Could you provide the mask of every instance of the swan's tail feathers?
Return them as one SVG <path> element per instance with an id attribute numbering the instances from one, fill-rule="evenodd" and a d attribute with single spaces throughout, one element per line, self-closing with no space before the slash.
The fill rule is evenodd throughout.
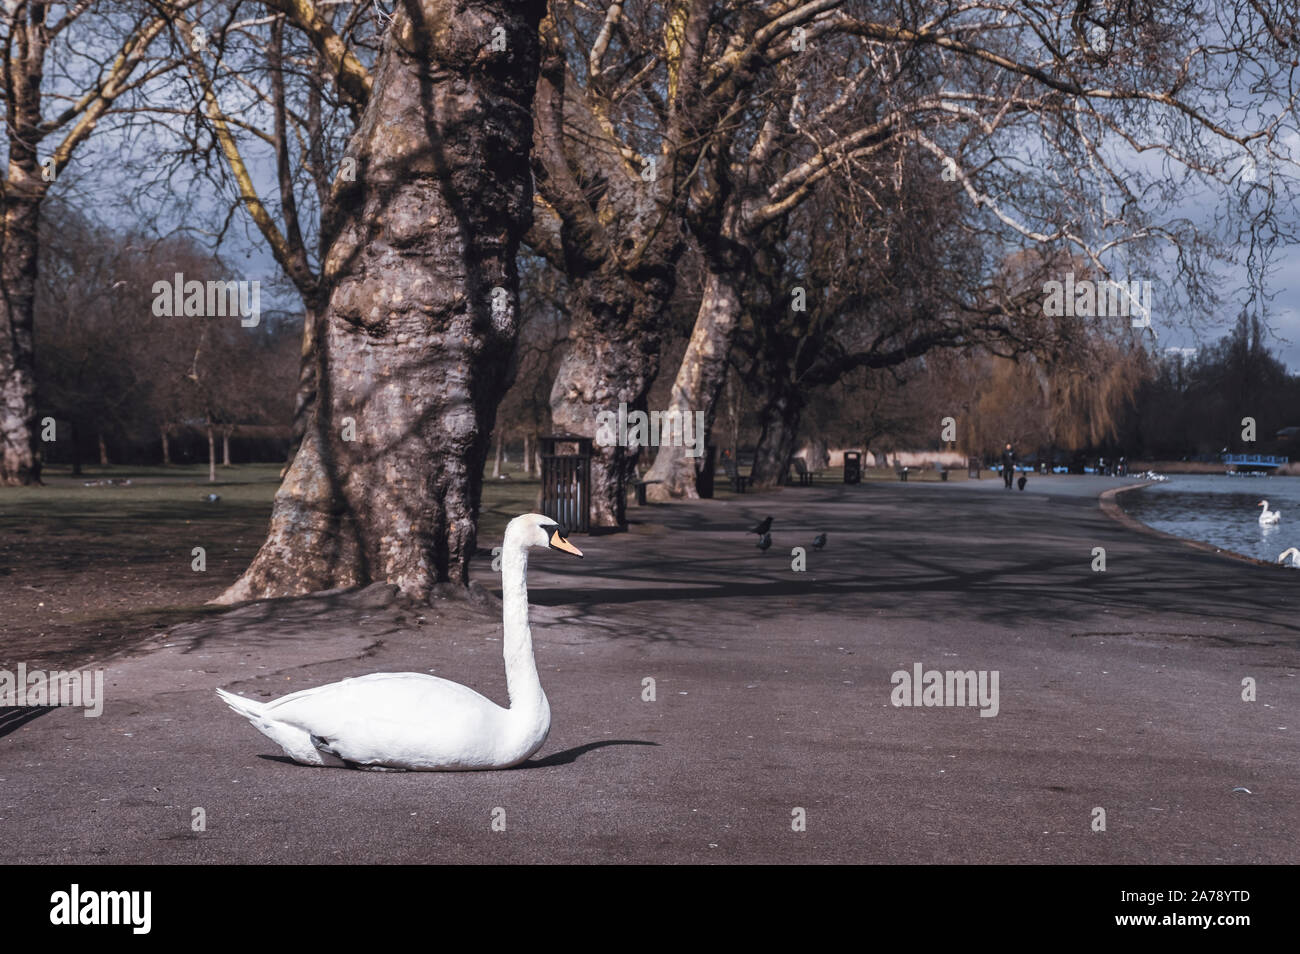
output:
<path id="1" fill-rule="evenodd" d="M 315 765 L 344 765 L 343 761 L 330 753 L 320 751 L 313 745 L 310 733 L 302 729 L 276 720 L 265 714 L 266 704 L 218 689 L 217 694 L 234 711 L 247 719 L 258 731 L 278 745 L 291 759 L 302 764 Z"/>
<path id="2" fill-rule="evenodd" d="M 263 704 L 218 688 L 216 691 L 219 697 L 233 710 L 256 724 L 257 721 L 263 718 L 262 714 Z"/>

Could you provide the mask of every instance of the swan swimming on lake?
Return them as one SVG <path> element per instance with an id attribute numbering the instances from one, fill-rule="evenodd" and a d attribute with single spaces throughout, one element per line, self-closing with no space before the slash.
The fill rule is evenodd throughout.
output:
<path id="1" fill-rule="evenodd" d="M 1288 565 L 1288 560 L 1290 561 L 1289 566 L 1292 568 L 1300 569 L 1300 548 L 1292 547 L 1284 551 L 1278 556 L 1277 561 L 1279 564 Z"/>
<path id="2" fill-rule="evenodd" d="M 524 761 L 542 746 L 550 729 L 550 710 L 537 673 L 529 624 L 526 579 L 528 547 L 546 547 L 583 557 L 581 551 L 566 539 L 566 531 L 551 518 L 532 513 L 514 518 L 506 528 L 501 559 L 503 580 L 504 656 L 510 704 L 506 709 L 460 683 L 421 673 L 376 673 L 297 692 L 263 703 L 218 689 L 219 696 L 298 763 L 378 770 L 464 770 L 509 768 Z"/>
<path id="3" fill-rule="evenodd" d="M 1258 523 L 1262 525 L 1270 525 L 1280 523 L 1280 511 L 1272 511 L 1268 510 L 1268 500 L 1262 500 L 1256 505 L 1262 508 Z"/>

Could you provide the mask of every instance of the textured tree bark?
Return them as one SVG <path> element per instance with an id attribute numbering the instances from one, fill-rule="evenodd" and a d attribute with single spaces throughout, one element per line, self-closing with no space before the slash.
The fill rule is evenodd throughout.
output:
<path id="1" fill-rule="evenodd" d="M 10 158 L 9 171 L 0 208 L 3 219 L 0 234 L 0 485 L 27 485 L 40 483 L 33 322 L 37 268 L 38 231 L 41 189 L 34 153 Z"/>
<path id="2" fill-rule="evenodd" d="M 308 305 L 305 309 L 302 348 L 300 358 L 298 386 L 296 390 L 294 416 L 292 421 L 290 443 L 286 464 L 291 464 L 307 432 L 315 405 L 320 367 L 320 354 L 317 346 L 321 337 L 322 309 Z"/>
<path id="3" fill-rule="evenodd" d="M 508 386 L 509 359 L 518 328 L 516 251 L 531 218 L 530 109 L 537 73 L 538 0 L 426 0 L 398 6 L 374 75 L 373 92 L 347 154 L 358 158 L 358 176 L 335 197 L 325 275 L 329 295 L 320 345 L 321 363 L 313 418 L 276 497 L 268 539 L 245 574 L 216 601 L 220 604 L 386 580 L 416 598 L 428 598 L 440 582 L 466 586 L 475 545 L 483 470 L 498 401 Z M 505 50 L 493 49 L 497 27 L 504 29 Z"/>
<path id="4" fill-rule="evenodd" d="M 496 435 L 494 460 L 492 478 L 499 478 L 501 474 L 501 470 L 504 452 L 503 437 L 499 429 Z"/>
<path id="5" fill-rule="evenodd" d="M 163 426 L 160 430 L 162 446 L 162 461 L 164 466 L 170 466 L 172 462 L 170 453 L 169 436 L 167 428 Z"/>
<path id="6" fill-rule="evenodd" d="M 658 160 L 652 174 L 648 165 L 629 159 L 628 148 L 602 113 L 603 94 L 578 82 L 567 67 L 561 36 L 549 19 L 543 27 L 544 56 L 536 99 L 535 170 L 539 192 L 558 219 L 553 238 L 541 236 L 539 247 L 559 246 L 549 255 L 571 278 L 568 299 L 571 316 L 568 345 L 550 395 L 553 432 L 596 437 L 599 413 L 645 409 L 646 395 L 657 371 L 667 306 L 676 282 L 675 267 L 686 243 L 680 216 L 696 153 L 704 139 L 688 117 L 690 97 L 668 94 L 672 102 L 658 155 L 650 154 L 645 163 Z M 590 477 L 591 526 L 618 529 L 625 525 L 625 482 L 634 470 L 640 447 L 594 446 Z M 691 65 L 682 75 L 688 86 L 701 80 L 698 58 L 710 25 L 703 6 L 696 5 L 689 46 Z"/>
<path id="7" fill-rule="evenodd" d="M 671 393 L 669 410 L 685 415 L 704 411 L 705 431 L 696 438 L 701 450 L 714 425 L 718 403 L 727 373 L 727 359 L 741 314 L 741 301 L 738 284 L 740 277 L 734 273 L 710 269 L 707 274 L 702 297 L 691 338 L 678 370 Z M 648 498 L 662 502 L 676 498 L 697 499 L 696 478 L 698 469 L 706 459 L 703 455 L 694 458 L 687 456 L 685 447 L 661 446 L 646 479 L 662 482 L 647 488 Z"/>
<path id="8" fill-rule="evenodd" d="M 756 447 L 751 479 L 752 486 L 761 489 L 776 487 L 783 484 L 788 471 L 798 433 L 798 429 L 804 402 L 794 386 L 782 381 L 774 381 L 764 401 L 760 416 L 760 436 Z"/>
<path id="9" fill-rule="evenodd" d="M 231 467 L 230 444 L 231 431 L 227 429 L 222 431 L 222 467 Z"/>
<path id="10" fill-rule="evenodd" d="M 109 452 L 103 435 L 101 432 L 98 436 L 99 460 L 100 465 L 105 467 L 110 465 Z"/>
<path id="11" fill-rule="evenodd" d="M 523 473 L 527 476 L 532 476 L 534 472 L 533 465 L 533 440 L 531 431 L 526 431 L 524 435 L 523 468 Z"/>
<path id="12" fill-rule="evenodd" d="M 550 400 L 555 432 L 595 438 L 601 411 L 617 414 L 621 403 L 629 410 L 645 410 L 647 394 L 658 370 L 662 316 L 673 287 L 671 268 L 664 267 L 643 282 L 636 284 L 620 274 L 597 274 L 577 282 L 572 301 L 573 315 L 568 347 L 557 373 Z M 626 483 L 634 473 L 640 446 L 593 446 L 590 481 L 591 527 L 618 528 L 625 527 Z"/>
<path id="13" fill-rule="evenodd" d="M 209 423 L 206 428 L 209 457 L 208 456 L 209 470 L 209 482 L 216 482 L 216 467 L 215 436 L 213 427 Z"/>

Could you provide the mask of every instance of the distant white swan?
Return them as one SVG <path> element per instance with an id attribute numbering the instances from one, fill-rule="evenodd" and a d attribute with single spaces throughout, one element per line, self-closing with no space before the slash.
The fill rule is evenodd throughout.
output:
<path id="1" fill-rule="evenodd" d="M 1292 568 L 1300 569 L 1300 548 L 1292 547 L 1284 551 L 1278 556 L 1277 561 L 1280 564 L 1287 565 L 1287 561 L 1290 561 L 1289 566 Z"/>
<path id="2" fill-rule="evenodd" d="M 1262 500 L 1256 505 L 1264 509 L 1262 509 L 1258 522 L 1262 525 L 1270 525 L 1280 523 L 1280 511 L 1272 511 L 1268 510 L 1268 500 Z"/>
<path id="3" fill-rule="evenodd" d="M 550 728 L 550 709 L 536 670 L 528 616 L 526 577 L 528 547 L 547 547 L 583 556 L 552 518 L 530 513 L 513 519 L 506 529 L 502 554 L 504 637 L 504 657 L 510 706 L 505 709 L 464 685 L 422 673 L 375 673 L 289 694 L 268 702 L 259 702 L 218 689 L 219 696 L 297 762 L 309 765 L 331 765 L 377 770 L 466 770 L 507 768 L 524 761 L 543 745 Z"/>

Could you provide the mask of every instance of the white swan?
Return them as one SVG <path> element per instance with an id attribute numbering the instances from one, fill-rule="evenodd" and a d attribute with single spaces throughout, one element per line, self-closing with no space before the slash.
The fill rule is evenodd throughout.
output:
<path id="1" fill-rule="evenodd" d="M 1280 511 L 1268 511 L 1268 500 L 1262 500 L 1256 505 L 1262 508 L 1258 523 L 1262 525 L 1270 525 L 1280 523 Z"/>
<path id="2" fill-rule="evenodd" d="M 510 705 L 505 709 L 464 685 L 421 673 L 375 673 L 289 694 L 268 702 L 259 702 L 218 689 L 219 696 L 297 762 L 310 765 L 332 765 L 378 770 L 463 770 L 508 768 L 525 760 L 544 744 L 550 725 L 550 709 L 536 670 L 528 617 L 526 577 L 528 546 L 547 547 L 583 556 L 553 519 L 535 513 L 513 518 L 505 532 L 502 554 L 504 637 L 504 656 Z"/>
<path id="3" fill-rule="evenodd" d="M 1300 569 L 1300 548 L 1291 547 L 1281 553 L 1277 559 L 1277 563 L 1286 565 L 1288 560 L 1291 568 Z"/>

